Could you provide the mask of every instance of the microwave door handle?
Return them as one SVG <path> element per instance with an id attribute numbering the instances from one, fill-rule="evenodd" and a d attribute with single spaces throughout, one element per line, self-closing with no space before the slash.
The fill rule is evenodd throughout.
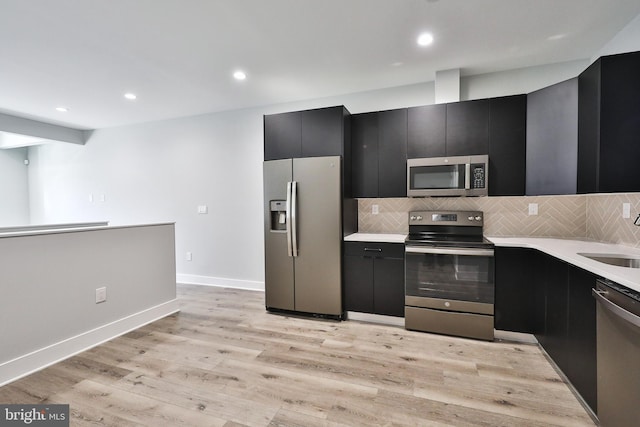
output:
<path id="1" fill-rule="evenodd" d="M 291 221 L 291 196 L 292 182 L 287 182 L 286 197 L 286 232 L 287 250 L 287 254 L 290 258 L 292 256 Z"/>
<path id="2" fill-rule="evenodd" d="M 292 249 L 293 257 L 298 257 L 297 226 L 297 181 L 292 181 L 291 196 L 292 204 L 291 208 L 292 230 L 291 235 Z"/>
<path id="3" fill-rule="evenodd" d="M 470 177 L 471 171 L 471 165 L 470 163 L 466 163 L 465 166 L 465 189 L 469 190 L 471 187 L 471 175 Z"/>

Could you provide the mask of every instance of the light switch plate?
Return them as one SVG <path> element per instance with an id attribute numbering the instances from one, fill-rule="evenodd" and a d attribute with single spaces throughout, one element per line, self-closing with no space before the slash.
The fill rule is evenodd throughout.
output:
<path id="1" fill-rule="evenodd" d="M 622 217 L 626 219 L 630 218 L 631 214 L 630 213 L 630 203 L 623 203 L 622 208 Z"/>
<path id="2" fill-rule="evenodd" d="M 198 214 L 206 214 L 208 213 L 208 209 L 207 205 L 199 205 L 197 209 Z"/>
<path id="3" fill-rule="evenodd" d="M 372 206 L 372 214 L 374 215 L 378 215 L 379 213 L 379 205 L 375 204 L 373 205 Z"/>
<path id="4" fill-rule="evenodd" d="M 538 204 L 536 203 L 529 203 L 528 208 L 528 214 L 531 215 L 538 215 Z"/>
<path id="5" fill-rule="evenodd" d="M 188 251 L 185 256 L 186 261 L 192 261 L 192 252 Z"/>
<path id="6" fill-rule="evenodd" d="M 106 287 L 99 287 L 101 288 L 96 288 L 95 293 L 95 300 L 96 304 L 100 303 L 105 302 L 107 298 L 106 291 Z"/>

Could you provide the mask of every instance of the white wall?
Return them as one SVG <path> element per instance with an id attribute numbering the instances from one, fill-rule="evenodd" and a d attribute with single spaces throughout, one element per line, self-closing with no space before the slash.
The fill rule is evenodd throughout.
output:
<path id="1" fill-rule="evenodd" d="M 589 65 L 589 59 L 579 60 L 518 69 L 497 73 L 492 73 L 465 77 L 461 79 L 461 100 L 480 99 L 522 93 L 530 93 L 568 79 L 576 77 Z"/>
<path id="2" fill-rule="evenodd" d="M 343 104 L 353 113 L 390 109 L 434 103 L 434 82 L 426 83 L 266 107 L 217 113 L 96 131 L 83 146 L 55 144 L 29 148 L 31 164 L 29 170 L 32 222 L 72 222 L 108 220 L 113 224 L 146 223 L 160 221 L 176 221 L 177 272 L 182 280 L 259 288 L 263 287 L 264 275 L 262 217 L 263 114 Z M 573 62 L 544 67 L 544 79 L 539 78 L 539 70 L 519 70 L 464 79 L 467 96 L 498 96 L 528 92 L 542 82 L 555 83 L 577 75 L 578 66 Z M 209 215 L 197 215 L 197 205 L 208 204 Z M 193 261 L 184 261 L 187 250 L 193 253 Z M 88 201 L 91 193 L 95 201 Z M 106 201 L 99 201 L 103 193 Z"/>
<path id="3" fill-rule="evenodd" d="M 29 212 L 28 179 L 27 166 L 23 163 L 27 158 L 27 151 L 24 147 L 15 149 L 0 150 L 0 226 L 5 226 L 24 225 L 29 223 Z"/>
<path id="4" fill-rule="evenodd" d="M 593 61 L 597 60 L 598 57 L 602 56 L 636 51 L 640 50 L 640 14 L 626 26 L 610 41 L 601 48 L 599 52 L 590 59 Z"/>

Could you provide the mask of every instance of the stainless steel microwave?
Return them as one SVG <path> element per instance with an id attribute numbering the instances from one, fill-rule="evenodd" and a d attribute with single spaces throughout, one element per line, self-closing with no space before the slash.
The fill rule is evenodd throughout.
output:
<path id="1" fill-rule="evenodd" d="M 488 155 L 478 155 L 476 156 L 463 156 L 415 159 L 407 159 L 407 196 L 412 197 L 445 196 L 488 196 Z"/>

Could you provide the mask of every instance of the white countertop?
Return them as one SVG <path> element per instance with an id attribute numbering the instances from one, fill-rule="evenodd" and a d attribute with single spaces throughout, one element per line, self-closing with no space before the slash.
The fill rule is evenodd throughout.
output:
<path id="1" fill-rule="evenodd" d="M 640 269 L 614 266 L 600 262 L 578 255 L 578 253 L 592 253 L 621 254 L 640 258 L 640 249 L 618 244 L 604 243 L 586 240 L 579 240 L 548 238 L 524 237 L 486 237 L 498 247 L 511 247 L 532 248 L 548 254 L 576 266 L 634 290 L 640 292 Z"/>
<path id="2" fill-rule="evenodd" d="M 373 233 L 354 233 L 349 235 L 344 238 L 344 241 L 359 242 L 371 242 L 394 243 L 404 243 L 406 235 L 402 234 L 395 234 Z"/>

